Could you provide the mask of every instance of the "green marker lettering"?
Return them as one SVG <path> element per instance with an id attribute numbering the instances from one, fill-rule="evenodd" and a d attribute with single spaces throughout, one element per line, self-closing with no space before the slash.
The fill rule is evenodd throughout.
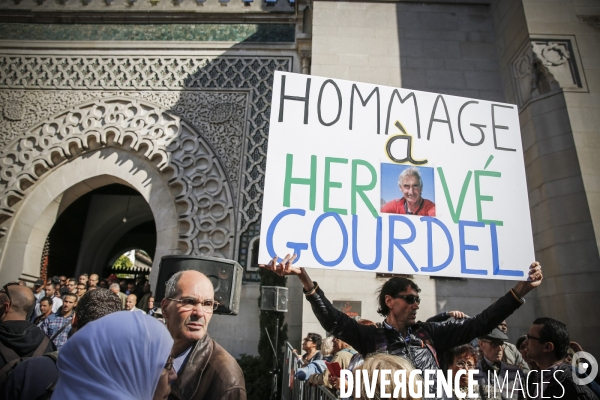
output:
<path id="1" fill-rule="evenodd" d="M 293 159 L 293 154 L 286 154 L 286 166 L 284 188 L 284 196 L 283 207 L 290 207 L 291 186 L 294 184 L 301 185 L 308 185 L 310 188 L 310 192 L 309 209 L 314 212 L 316 203 L 317 166 L 316 155 L 311 156 L 310 178 L 302 178 L 292 177 Z"/>
<path id="2" fill-rule="evenodd" d="M 378 213 L 377 211 L 364 192 L 375 188 L 377 181 L 377 173 L 375 169 L 371 164 L 364 160 L 357 159 L 352 161 L 352 173 L 351 196 L 351 213 L 356 216 L 357 193 L 361 198 L 374 217 L 378 218 Z M 357 175 L 359 165 L 367 168 L 371 174 L 371 182 L 366 185 L 357 185 Z"/>
<path id="3" fill-rule="evenodd" d="M 330 207 L 329 201 L 330 197 L 330 190 L 333 188 L 341 188 L 343 183 L 339 182 L 331 181 L 330 177 L 331 167 L 331 163 L 347 164 L 349 159 L 327 157 L 325 159 L 325 167 L 324 188 L 323 211 L 326 212 L 333 212 L 342 215 L 347 215 L 347 209 L 334 208 Z"/>
<path id="4" fill-rule="evenodd" d="M 501 174 L 500 172 L 480 170 L 475 170 L 475 191 L 477 211 L 477 217 L 478 221 L 487 224 L 495 224 L 498 226 L 503 226 L 503 222 L 495 220 L 489 220 L 483 219 L 481 203 L 485 201 L 493 202 L 493 196 L 481 195 L 480 188 L 480 178 L 484 176 L 500 178 Z M 487 161 L 486 168 L 489 164 L 490 160 Z"/>
<path id="5" fill-rule="evenodd" d="M 437 169 L 442 185 L 446 199 L 448 204 L 452 219 L 455 224 L 459 222 L 462 209 L 472 174 L 472 170 L 468 172 L 464 181 L 461 191 L 456 209 L 454 209 L 453 204 L 443 171 L 442 167 L 438 167 Z"/>

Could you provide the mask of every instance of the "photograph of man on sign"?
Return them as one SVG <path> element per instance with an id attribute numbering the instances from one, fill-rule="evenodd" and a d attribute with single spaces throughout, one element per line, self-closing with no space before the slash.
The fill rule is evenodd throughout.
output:
<path id="1" fill-rule="evenodd" d="M 390 176 L 392 180 L 398 175 L 397 186 L 403 195 L 403 197 L 387 201 L 381 207 L 381 213 L 427 216 L 435 217 L 436 213 L 435 204 L 433 201 L 423 198 L 424 180 L 426 180 L 429 195 L 434 199 L 433 194 L 433 168 L 419 167 L 390 164 L 382 164 L 381 169 L 382 203 L 388 198 L 393 198 L 389 194 L 391 189 Z M 393 191 L 396 192 L 395 186 Z"/>

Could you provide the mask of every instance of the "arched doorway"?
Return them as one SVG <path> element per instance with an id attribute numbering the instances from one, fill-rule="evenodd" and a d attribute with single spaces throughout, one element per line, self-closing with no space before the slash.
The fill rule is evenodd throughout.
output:
<path id="1" fill-rule="evenodd" d="M 149 102 L 117 96 L 83 103 L 60 113 L 24 133 L 4 148 L 0 157 L 0 281 L 4 282 L 19 279 L 33 281 L 39 276 L 41 259 L 45 241 L 58 216 L 78 198 L 95 189 L 115 183 L 131 187 L 140 193 L 151 209 L 156 226 L 156 249 L 150 281 L 155 285 L 160 257 L 169 254 L 202 254 L 219 257 L 233 258 L 236 222 L 232 192 L 226 173 L 218 157 L 207 141 L 186 122 Z"/>
<path id="2" fill-rule="evenodd" d="M 83 273 L 100 275 L 101 278 L 109 276 L 106 273 L 114 263 L 116 257 L 131 249 L 141 249 L 153 260 L 156 248 L 156 225 L 150 207 L 139 192 L 123 184 L 111 184 L 93 190 L 80 197 L 66 208 L 58 217 L 48 236 L 48 262 L 47 271 L 49 276 L 60 275 L 75 277 Z"/>
<path id="3" fill-rule="evenodd" d="M 150 208 L 156 227 L 156 241 L 154 267 L 158 267 L 158 261 L 163 255 L 180 253 L 178 215 L 174 198 L 160 174 L 147 160 L 120 149 L 110 148 L 96 151 L 60 166 L 34 187 L 31 192 L 19 205 L 10 234 L 7 238 L 0 271 L 0 279 L 7 281 L 21 279 L 37 279 L 40 271 L 40 262 L 45 241 L 59 216 L 78 199 L 96 189 L 115 184 L 128 186 L 138 192 Z M 156 279 L 152 273 L 151 281 Z"/>

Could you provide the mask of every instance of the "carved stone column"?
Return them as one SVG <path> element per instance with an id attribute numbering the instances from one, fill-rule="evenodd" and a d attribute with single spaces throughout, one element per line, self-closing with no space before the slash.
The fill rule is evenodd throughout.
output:
<path id="1" fill-rule="evenodd" d="M 301 68 L 302 74 L 310 74 L 311 53 L 311 51 L 309 50 L 302 50 L 300 51 L 301 63 Z"/>

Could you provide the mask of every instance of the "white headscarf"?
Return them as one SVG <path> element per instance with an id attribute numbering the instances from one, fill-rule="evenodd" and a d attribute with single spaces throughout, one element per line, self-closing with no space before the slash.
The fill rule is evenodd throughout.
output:
<path id="1" fill-rule="evenodd" d="M 60 350 L 58 359 L 59 379 L 52 398 L 53 399 L 151 400 L 166 362 L 173 346 L 173 340 L 165 326 L 154 318 L 143 313 L 120 311 L 106 316 L 96 321 L 91 322 L 72 336 Z"/>

